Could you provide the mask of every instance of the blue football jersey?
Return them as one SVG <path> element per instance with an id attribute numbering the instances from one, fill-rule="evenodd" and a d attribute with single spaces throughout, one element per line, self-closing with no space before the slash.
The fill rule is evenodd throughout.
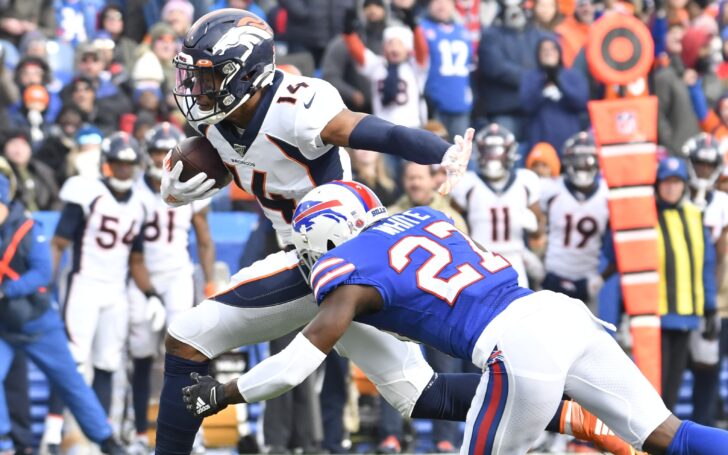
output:
<path id="1" fill-rule="evenodd" d="M 339 285 L 373 285 L 382 296 L 385 307 L 377 313 L 357 316 L 357 321 L 424 343 L 451 355 L 470 360 L 475 343 L 488 324 L 514 300 L 532 292 L 517 285 L 517 273 L 503 257 L 482 250 L 467 236 L 456 229 L 449 218 L 441 212 L 428 207 L 417 207 L 378 222 L 355 238 L 330 251 L 320 258 L 312 269 L 311 284 L 318 304 Z"/>

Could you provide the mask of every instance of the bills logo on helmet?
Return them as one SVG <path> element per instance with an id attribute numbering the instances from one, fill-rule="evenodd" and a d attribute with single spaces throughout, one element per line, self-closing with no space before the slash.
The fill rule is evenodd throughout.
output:
<path id="1" fill-rule="evenodd" d="M 256 45 L 265 40 L 273 39 L 273 35 L 268 27 L 262 28 L 260 25 L 253 22 L 247 22 L 242 25 L 228 30 L 212 48 L 212 55 L 224 55 L 227 50 L 240 46 L 245 46 L 247 49 L 241 57 L 241 60 L 245 61 Z"/>
<path id="2" fill-rule="evenodd" d="M 329 218 L 337 222 L 347 222 L 346 217 L 342 214 L 334 210 L 333 207 L 341 207 L 342 203 L 336 199 L 324 202 L 316 201 L 305 201 L 299 204 L 294 214 L 293 225 L 293 230 L 300 232 L 305 232 L 310 230 L 313 225 L 316 217 L 323 216 Z"/>

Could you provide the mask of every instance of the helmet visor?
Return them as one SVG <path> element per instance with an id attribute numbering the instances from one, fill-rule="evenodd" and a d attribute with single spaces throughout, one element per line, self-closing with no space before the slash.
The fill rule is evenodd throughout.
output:
<path id="1" fill-rule="evenodd" d="M 228 91 L 217 88 L 223 83 L 215 79 L 223 79 L 216 76 L 215 65 L 195 65 L 184 63 L 175 57 L 176 80 L 173 92 L 178 107 L 189 121 L 201 121 L 213 117 L 221 112 L 219 104 L 228 95 Z"/>

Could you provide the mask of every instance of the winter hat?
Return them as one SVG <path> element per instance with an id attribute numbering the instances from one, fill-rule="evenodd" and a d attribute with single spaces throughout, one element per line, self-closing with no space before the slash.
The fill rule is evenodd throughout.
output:
<path id="1" fill-rule="evenodd" d="M 414 40 L 412 31 L 408 27 L 400 26 L 390 26 L 385 28 L 383 36 L 383 42 L 385 43 L 392 39 L 398 39 L 404 44 L 405 48 L 409 51 L 413 51 L 413 40 Z"/>

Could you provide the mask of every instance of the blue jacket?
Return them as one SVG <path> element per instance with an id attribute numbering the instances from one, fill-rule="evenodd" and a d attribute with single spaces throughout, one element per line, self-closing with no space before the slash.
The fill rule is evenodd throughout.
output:
<path id="1" fill-rule="evenodd" d="M 554 36 L 529 24 L 521 32 L 502 26 L 493 26 L 484 28 L 478 48 L 478 66 L 477 87 L 478 99 L 474 108 L 475 116 L 488 116 L 504 114 L 523 114 L 518 97 L 521 78 L 525 71 L 537 68 L 536 51 L 538 43 L 543 39 Z"/>
<path id="2" fill-rule="evenodd" d="M 52 270 L 50 249 L 41 227 L 34 221 L 32 227 L 15 246 L 15 252 L 8 266 L 18 276 L 13 279 L 12 274 L 4 273 L 0 289 L 4 295 L 0 302 L 0 332 L 9 330 L 13 332 L 19 331 L 25 323 L 38 317 L 49 308 L 50 302 L 46 287 L 50 285 Z M 10 206 L 10 211 L 8 217 L 0 228 L 0 259 L 4 256 L 15 235 L 30 220 L 22 204 L 13 201 Z"/>
<path id="3" fill-rule="evenodd" d="M 556 84 L 562 96 L 557 102 L 544 96 L 543 92 L 546 81 L 546 74 L 542 68 L 536 68 L 525 72 L 520 82 L 519 102 L 527 118 L 527 124 L 526 135 L 529 149 L 539 142 L 549 142 L 560 155 L 565 141 L 572 135 L 582 130 L 580 117 L 586 110 L 589 94 L 588 82 L 584 76 L 577 71 L 562 67 L 559 71 Z M 544 38 L 555 41 L 550 38 Z"/>

